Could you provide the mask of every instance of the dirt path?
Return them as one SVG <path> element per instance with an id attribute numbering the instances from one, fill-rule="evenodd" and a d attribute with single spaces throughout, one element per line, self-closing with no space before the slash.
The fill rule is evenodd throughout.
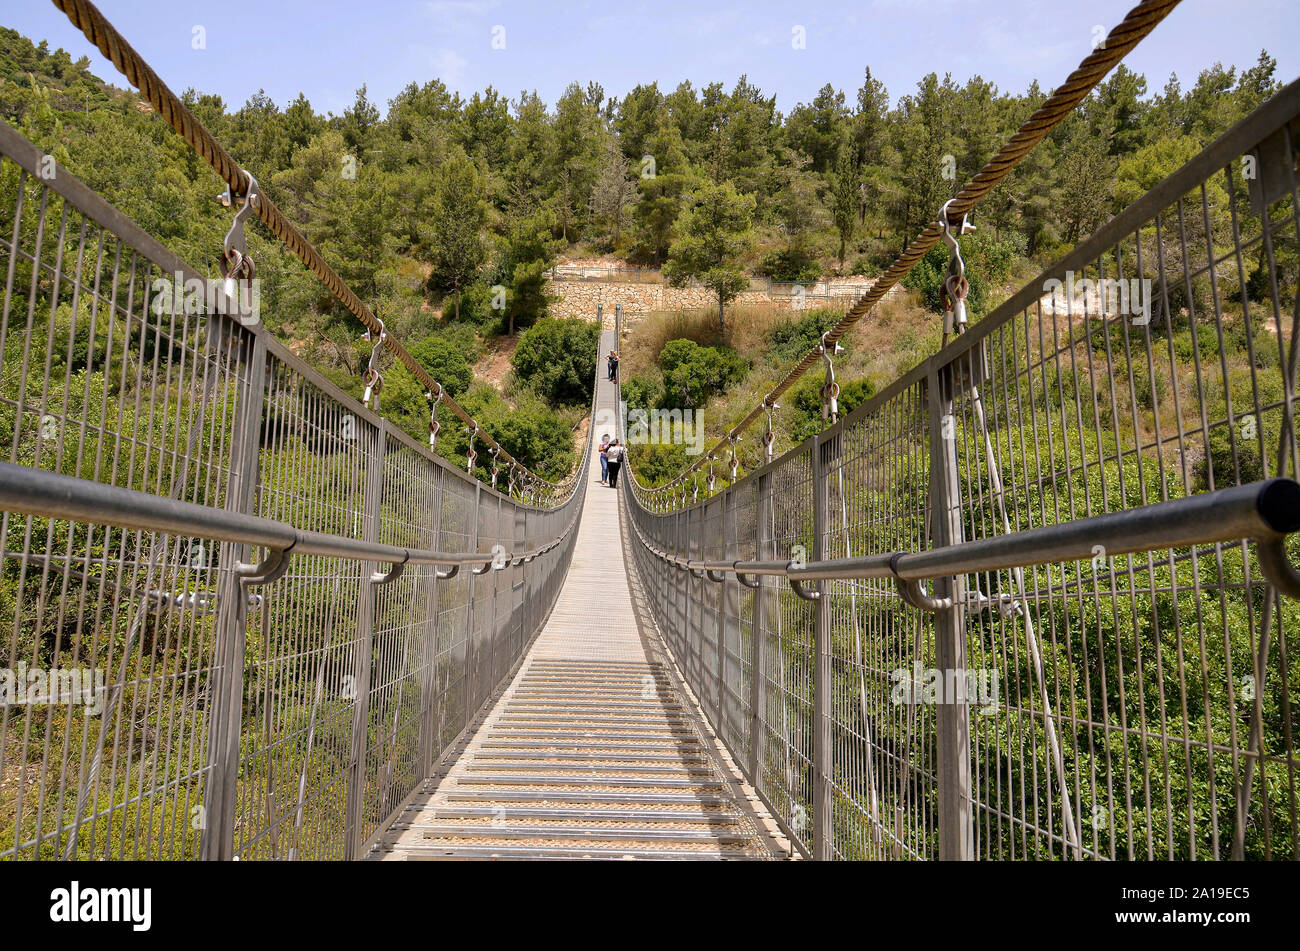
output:
<path id="1" fill-rule="evenodd" d="M 499 391 L 504 391 L 504 381 L 511 371 L 511 360 L 519 341 L 519 335 L 513 337 L 503 336 L 494 338 L 486 342 L 486 353 L 472 366 L 475 377 L 489 382 Z"/>

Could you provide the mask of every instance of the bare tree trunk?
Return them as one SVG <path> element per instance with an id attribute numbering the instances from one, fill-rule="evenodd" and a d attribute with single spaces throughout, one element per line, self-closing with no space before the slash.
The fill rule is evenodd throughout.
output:
<path id="1" fill-rule="evenodd" d="M 719 318 L 720 330 L 724 335 L 726 331 L 725 320 L 725 311 L 722 294 L 719 292 Z"/>

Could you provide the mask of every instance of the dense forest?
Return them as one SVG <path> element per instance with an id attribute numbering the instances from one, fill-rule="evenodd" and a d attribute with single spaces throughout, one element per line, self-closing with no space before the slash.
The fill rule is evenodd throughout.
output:
<path id="1" fill-rule="evenodd" d="M 516 457 L 552 476 L 567 468 L 588 393 L 538 376 L 580 331 L 543 325 L 531 350 L 543 357 L 518 362 L 502 388 L 474 380 L 470 367 L 498 335 L 530 327 L 548 314 L 548 269 L 559 257 L 603 254 L 662 269 L 671 282 L 699 281 L 728 301 L 751 273 L 802 282 L 827 274 L 877 274 L 1046 97 L 1037 83 L 1019 94 L 1003 91 L 977 76 L 963 85 L 932 72 L 895 100 L 867 66 L 861 88 L 847 93 L 829 86 L 787 111 L 743 76 L 733 85 L 640 85 L 619 100 L 597 83 L 572 84 L 552 106 L 527 90 L 514 98 L 490 87 L 465 99 L 436 79 L 411 83 L 381 110 L 362 87 L 342 115 L 321 115 L 303 93 L 282 107 L 260 92 L 238 107 L 191 88 L 183 95 L 190 108 L 321 250 L 357 293 Z M 1154 94 L 1145 78 L 1121 66 L 983 203 L 965 254 L 986 286 L 972 288 L 975 315 L 1006 293 L 995 283 L 1071 245 L 1174 169 L 1279 87 L 1273 59 L 1265 51 L 1250 69 L 1209 67 L 1187 91 L 1174 75 Z M 92 75 L 89 61 L 0 28 L 0 115 L 196 267 L 213 269 L 230 214 L 217 203 L 218 180 L 146 104 Z M 353 318 L 259 226 L 253 240 L 269 327 L 335 381 L 356 392 L 369 347 Z M 428 414 L 420 387 L 398 369 L 387 380 L 384 413 L 421 438 Z M 451 458 L 463 452 L 464 435 L 450 425 L 440 449 Z M 567 367 L 550 377 L 581 378 L 586 371 Z M 719 391 L 738 376 L 714 374 Z"/>
<path id="2" fill-rule="evenodd" d="M 879 272 L 1045 97 L 1039 86 L 1008 94 L 977 77 L 962 85 L 932 73 L 897 100 L 866 70 L 862 87 L 848 94 L 830 87 L 786 113 L 743 77 L 733 87 L 641 86 L 619 99 L 575 82 L 552 107 L 527 91 L 512 99 L 491 88 L 464 100 L 436 80 L 408 85 L 382 112 L 362 88 L 342 116 L 320 115 L 303 94 L 282 108 L 260 93 L 238 108 L 194 89 L 184 94 L 192 109 L 413 353 L 516 458 L 552 477 L 567 471 L 590 396 L 594 324 L 550 318 L 549 267 L 560 258 L 608 255 L 715 289 L 722 312 L 652 314 L 625 342 L 623 393 L 632 405 L 708 410 L 710 435 L 753 405 L 778 373 L 810 349 L 836 311 L 760 313 L 726 302 L 752 273 L 784 280 Z M 1025 593 L 997 573 L 970 579 L 972 589 L 1033 604 L 1032 611 L 971 613 L 968 654 L 1002 671 L 1010 715 L 976 720 L 974 763 L 990 857 L 1029 855 L 1023 832 L 991 832 L 995 809 L 1046 818 L 1061 814 L 1061 786 L 1076 796 L 1082 849 L 1108 856 L 1225 856 L 1239 757 L 1250 741 L 1243 673 L 1254 670 L 1259 630 L 1296 630 L 1295 604 L 1264 608 L 1258 571 L 1244 547 L 1163 560 L 1143 554 L 1035 572 Z M 1289 330 L 1261 328 L 1246 304 L 1270 297 L 1293 305 L 1297 263 L 1293 237 L 1278 248 L 1282 280 L 1250 261 L 1212 292 L 1205 274 L 1175 289 L 1162 320 L 1139 335 L 1117 317 L 1068 338 L 1049 369 L 1045 345 L 1001 348 L 1042 376 L 1022 400 L 989 396 L 993 430 L 1021 437 L 989 451 L 1009 474 L 1014 525 L 1048 524 L 1265 477 L 1293 429 L 1282 371 Z M 964 249 L 972 277 L 970 310 L 977 321 L 1036 270 L 1149 189 L 1279 88 L 1274 62 L 1265 52 L 1251 69 L 1208 68 L 1186 92 L 1174 76 L 1157 92 L 1122 66 L 983 203 Z M 0 29 L 0 116 L 195 266 L 213 272 L 231 212 L 219 205 L 217 177 L 136 95 L 108 86 L 67 54 Z M 934 772 L 911 744 L 917 725 L 883 716 L 869 724 L 862 631 L 883 660 L 937 662 L 913 615 L 889 590 L 838 588 L 832 694 L 842 699 L 836 833 L 869 855 L 858 804 L 875 801 L 862 772 L 869 725 L 880 747 Z M 266 323 L 297 352 L 355 395 L 371 346 L 355 320 L 260 226 L 251 235 Z M 937 346 L 936 290 L 947 255 L 940 247 L 845 343 L 840 410 L 848 412 Z M 919 424 L 889 444 L 881 470 L 831 498 L 854 552 L 907 549 L 925 536 L 926 484 L 901 468 L 925 453 Z M 46 357 L 4 364 L 14 387 L 59 408 L 76 386 L 103 398 L 124 361 L 94 370 L 51 307 Z M 1243 847 L 1251 858 L 1295 850 L 1294 776 L 1275 760 L 1263 765 Z M 1297 668 L 1276 645 L 1259 695 L 1265 750 L 1290 752 Z M 969 408 L 954 430 L 970 497 L 965 535 L 989 534 L 996 492 Z M 49 660 L 59 653 L 42 618 L 46 596 L 14 569 L 0 588 L 23 654 Z M 811 630 L 810 607 L 784 590 L 774 612 L 787 637 L 768 658 L 775 676 L 806 684 L 815 650 L 788 633 Z M 789 801 L 804 804 L 810 764 L 790 766 L 789 751 L 813 746 L 805 703 L 779 706 Z M 420 438 L 428 409 L 418 382 L 394 367 L 384 386 L 382 413 Z M 814 378 L 792 391 L 781 414 L 781 450 L 824 426 Z M 262 463 L 312 506 L 333 486 L 286 451 L 266 451 Z M 1202 238 L 1221 248 L 1261 224 L 1235 219 L 1212 182 Z M 782 492 L 780 542 L 812 546 L 813 517 L 799 499 L 801 481 Z M 635 456 L 638 477 L 665 482 L 687 461 L 680 445 Z M 340 596 L 324 571 L 297 594 L 302 617 L 319 618 Z M 126 383 L 115 398 L 119 431 L 154 431 L 152 401 L 125 411 Z M 509 337 L 512 373 L 499 382 L 473 378 L 480 356 L 500 351 Z M 1047 708 L 1063 725 L 1058 784 L 1047 777 Z M 249 641 L 250 656 L 297 621 L 285 612 Z M 438 449 L 464 464 L 465 434 L 448 424 Z M 11 167 L 0 178 L 0 208 L 13 207 L 18 186 Z M 1040 639 L 1035 659 L 1018 651 L 1031 615 Z M 125 615 L 102 622 L 117 641 L 128 641 Z M 313 803 L 324 823 L 339 807 L 328 794 Z M 301 684 L 286 689 L 299 710 L 313 702 Z M 178 560 L 164 588 L 187 591 Z M 350 707 L 339 700 L 335 720 L 351 732 Z M 931 852 L 932 826 L 908 831 Z M 1265 410 L 1236 430 L 1243 407 Z M 9 550 L 25 547 L 15 520 Z M 751 438 L 745 465 L 762 451 Z"/>

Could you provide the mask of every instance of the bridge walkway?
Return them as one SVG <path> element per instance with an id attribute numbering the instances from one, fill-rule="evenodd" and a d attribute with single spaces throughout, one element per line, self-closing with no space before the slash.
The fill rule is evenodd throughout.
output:
<path id="1" fill-rule="evenodd" d="M 758 859 L 782 857 L 787 844 L 706 724 L 645 611 L 636 611 L 629 579 L 628 529 L 620 517 L 618 492 L 599 484 L 599 460 L 593 457 L 572 564 L 552 614 L 510 682 L 389 829 L 374 857 L 385 860 L 494 858 L 511 859 Z M 597 417 L 613 418 L 618 389 L 598 373 Z M 601 354 L 614 347 L 613 333 L 602 334 Z M 596 454 L 601 430 L 589 450 Z"/>

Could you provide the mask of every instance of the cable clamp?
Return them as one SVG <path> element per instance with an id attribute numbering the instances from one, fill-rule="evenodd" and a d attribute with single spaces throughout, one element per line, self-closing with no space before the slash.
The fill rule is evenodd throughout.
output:
<path id="1" fill-rule="evenodd" d="M 761 438 L 764 448 L 766 462 L 770 463 L 773 459 L 776 436 L 774 428 L 774 410 L 779 409 L 779 404 L 768 398 L 763 401 L 762 407 L 766 415 L 766 428 Z"/>
<path id="2" fill-rule="evenodd" d="M 965 276 L 965 264 L 961 255 L 958 238 L 975 231 L 976 227 L 968 221 L 968 214 L 963 214 L 956 226 L 956 234 L 952 230 L 954 225 L 949 216 L 948 209 L 955 199 L 951 199 L 942 206 L 938 222 L 943 240 L 950 250 L 948 273 L 941 287 L 941 301 L 944 308 L 944 334 L 961 333 L 967 325 L 967 312 L 965 302 L 969 292 L 969 283 Z"/>
<path id="3" fill-rule="evenodd" d="M 444 396 L 444 390 L 439 384 L 433 384 L 438 388 L 436 397 L 431 391 L 425 393 L 426 399 L 430 401 L 429 444 L 431 450 L 435 450 L 441 425 L 437 418 L 437 408 Z"/>
<path id="4" fill-rule="evenodd" d="M 248 179 L 248 184 L 244 195 L 235 195 L 230 187 L 218 198 L 224 206 L 231 207 L 237 202 L 242 202 L 242 206 L 237 212 L 223 243 L 223 252 L 220 267 L 225 283 L 225 290 L 228 297 L 235 297 L 235 282 L 253 279 L 255 272 L 254 262 L 249 252 L 244 225 L 258 204 L 259 190 L 256 179 L 245 170 L 241 169 Z"/>
<path id="5" fill-rule="evenodd" d="M 474 448 L 474 444 L 479 432 L 479 428 L 476 422 L 471 427 L 467 427 L 466 430 L 470 435 L 469 444 L 467 454 L 467 473 L 473 474 L 474 466 L 478 453 Z"/>
<path id="6" fill-rule="evenodd" d="M 843 347 L 837 342 L 829 345 L 826 339 L 830 332 L 828 331 L 822 335 L 820 348 L 823 359 L 826 365 L 826 374 L 824 384 L 820 391 L 822 402 L 823 418 L 827 420 L 832 424 L 837 420 L 838 412 L 838 396 L 841 390 L 835 379 L 833 363 L 834 356 L 843 352 Z"/>
<path id="7" fill-rule="evenodd" d="M 380 326 L 378 334 L 374 334 L 368 328 L 361 339 L 374 341 L 366 369 L 362 377 L 362 383 L 365 388 L 362 403 L 375 412 L 379 412 L 379 395 L 383 387 L 383 379 L 379 369 L 380 350 L 387 336 L 384 321 L 377 317 Z M 375 402 L 371 405 L 372 396 Z"/>

